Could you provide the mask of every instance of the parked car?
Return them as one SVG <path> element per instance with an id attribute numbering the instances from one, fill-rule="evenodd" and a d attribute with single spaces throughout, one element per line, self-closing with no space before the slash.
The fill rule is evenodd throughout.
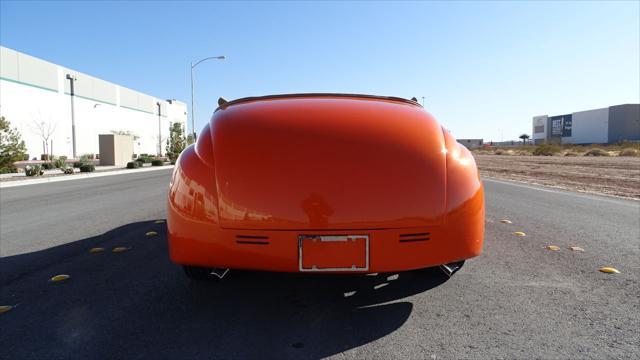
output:
<path id="1" fill-rule="evenodd" d="M 416 101 L 392 97 L 339 94 L 296 94 L 244 98 L 228 102 L 222 101 L 195 144 L 186 148 L 176 162 L 169 190 L 167 220 L 170 258 L 183 266 L 187 275 L 194 278 L 208 278 L 212 272 L 221 276 L 228 269 L 247 269 L 288 272 L 368 273 L 399 271 L 441 266 L 451 274 L 461 267 L 464 261 L 481 254 L 484 231 L 484 208 L 483 189 L 475 162 L 470 152 L 460 144 Z"/>

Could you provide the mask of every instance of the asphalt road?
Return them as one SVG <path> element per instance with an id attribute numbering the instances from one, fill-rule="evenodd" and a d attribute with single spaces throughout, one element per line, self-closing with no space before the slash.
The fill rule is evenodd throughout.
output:
<path id="1" fill-rule="evenodd" d="M 552 190 L 486 180 L 487 222 L 484 255 L 467 262 L 450 280 L 437 270 L 373 276 L 336 277 L 232 271 L 221 283 L 202 283 L 187 281 L 180 268 L 168 261 L 164 225 L 152 221 L 164 217 L 164 197 L 169 175 L 168 171 L 1 189 L 1 212 L 0 305 L 17 305 L 0 316 L 0 358 L 31 359 L 81 358 L 155 358 L 344 358 L 415 359 L 466 358 L 637 358 L 640 352 L 639 277 L 640 202 Z M 88 253 L 94 247 L 131 247 L 124 253 Z M 61 273 L 72 275 L 65 283 L 51 283 L 47 279 Z M 615 266 L 622 274 L 610 275 L 597 272 L 601 266 Z M 570 245 L 583 246 L 584 253 L 567 250 Z M 549 244 L 559 245 L 560 251 L 545 250 Z M 525 231 L 526 237 L 511 236 L 513 231 Z M 150 229 L 159 232 L 155 237 L 144 236 Z M 507 216 L 513 224 L 498 222 Z"/>
<path id="2" fill-rule="evenodd" d="M 166 195 L 171 169 L 150 172 L 134 173 L 125 175 L 93 178 L 0 189 L 0 257 L 16 255 L 45 249 L 106 232 L 119 226 L 152 218 L 163 218 L 166 213 Z"/>

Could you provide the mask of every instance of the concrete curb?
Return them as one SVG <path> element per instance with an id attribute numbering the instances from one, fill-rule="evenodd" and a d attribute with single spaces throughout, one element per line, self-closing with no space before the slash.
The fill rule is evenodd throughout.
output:
<path id="1" fill-rule="evenodd" d="M 0 182 L 0 189 L 22 186 L 39 184 L 56 182 L 77 180 L 100 177 L 138 173 L 156 171 L 167 169 L 171 169 L 175 166 L 172 165 L 168 166 L 160 166 L 137 169 L 128 169 L 116 170 L 93 173 L 78 173 L 73 175 L 63 176 L 64 175 L 45 178 Z"/>

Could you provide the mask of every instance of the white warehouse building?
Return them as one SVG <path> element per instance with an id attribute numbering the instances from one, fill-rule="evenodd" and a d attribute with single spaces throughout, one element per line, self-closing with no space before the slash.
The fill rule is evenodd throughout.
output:
<path id="1" fill-rule="evenodd" d="M 19 130 L 26 145 L 30 158 L 40 159 L 41 154 L 46 154 L 41 127 L 53 129 L 49 140 L 50 153 L 57 156 L 62 155 L 72 158 L 74 154 L 74 144 L 72 132 L 72 103 L 73 105 L 73 122 L 75 126 L 75 149 L 76 157 L 85 154 L 99 154 L 99 134 L 126 133 L 133 135 L 135 154 L 164 154 L 170 125 L 177 122 L 182 124 L 184 129 L 186 125 L 187 109 L 184 103 L 174 100 L 159 99 L 25 54 L 0 46 L 0 115 L 10 121 L 11 125 Z"/>
<path id="2" fill-rule="evenodd" d="M 532 126 L 532 138 L 535 144 L 545 143 L 580 144 L 609 144 L 624 141 L 640 141 L 640 104 L 623 104 L 605 108 L 575 112 L 569 114 L 552 116 L 544 115 L 533 117 Z"/>

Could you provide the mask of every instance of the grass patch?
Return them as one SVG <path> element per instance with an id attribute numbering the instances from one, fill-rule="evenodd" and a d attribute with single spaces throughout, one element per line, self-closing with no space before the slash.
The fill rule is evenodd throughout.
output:
<path id="1" fill-rule="evenodd" d="M 638 149 L 632 148 L 623 148 L 618 155 L 618 156 L 629 157 L 636 157 L 640 156 L 640 152 Z"/>
<path id="2" fill-rule="evenodd" d="M 561 150 L 560 146 L 547 144 L 541 144 L 536 147 L 533 151 L 533 155 L 536 156 L 552 156 L 555 154 L 560 152 Z"/>
<path id="3" fill-rule="evenodd" d="M 589 150 L 583 155 L 586 156 L 610 156 L 610 154 L 605 150 L 601 148 L 594 148 Z"/>

